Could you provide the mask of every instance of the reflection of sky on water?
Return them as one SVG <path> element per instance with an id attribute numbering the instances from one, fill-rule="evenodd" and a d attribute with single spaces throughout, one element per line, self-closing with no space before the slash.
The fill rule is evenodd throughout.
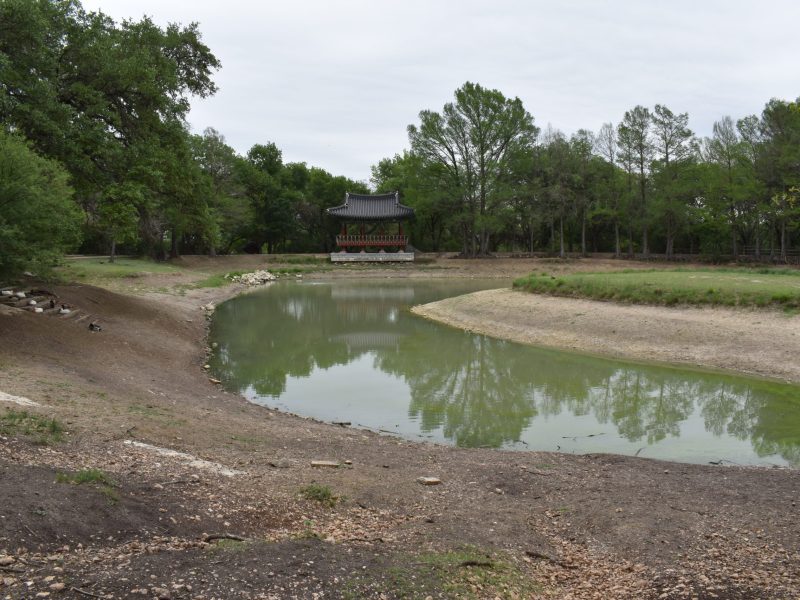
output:
<path id="1" fill-rule="evenodd" d="M 211 364 L 230 389 L 239 391 L 253 401 L 330 421 L 350 421 L 355 425 L 464 446 L 511 447 L 581 453 L 610 452 L 701 463 L 723 459 L 739 463 L 800 464 L 800 406 L 797 387 L 725 375 L 627 363 L 518 345 L 468 333 L 416 318 L 406 310 L 408 306 L 479 289 L 498 286 L 498 282 L 338 282 L 323 285 L 283 284 L 224 303 L 217 310 L 211 335 L 220 346 Z"/>

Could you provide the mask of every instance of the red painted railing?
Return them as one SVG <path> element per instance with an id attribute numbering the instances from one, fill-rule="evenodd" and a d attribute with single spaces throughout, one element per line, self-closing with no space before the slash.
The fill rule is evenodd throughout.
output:
<path id="1" fill-rule="evenodd" d="M 402 235 L 368 235 L 349 234 L 345 235 L 336 235 L 336 245 L 342 248 L 355 247 L 405 247 L 408 243 L 408 236 Z"/>

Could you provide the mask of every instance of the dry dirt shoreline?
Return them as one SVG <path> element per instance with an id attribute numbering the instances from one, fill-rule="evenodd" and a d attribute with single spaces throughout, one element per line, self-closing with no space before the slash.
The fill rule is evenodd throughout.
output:
<path id="1" fill-rule="evenodd" d="M 19 432 L 0 434 L 0 597 L 5 598 L 334 598 L 795 598 L 800 587 L 799 523 L 796 505 L 800 474 L 795 470 L 709 467 L 607 455 L 580 456 L 453 448 L 406 441 L 269 410 L 219 390 L 204 373 L 206 316 L 201 307 L 241 291 L 235 288 L 168 291 L 192 278 L 186 274 L 116 282 L 115 292 L 87 285 L 50 286 L 57 297 L 103 323 L 103 332 L 93 333 L 74 319 L 40 318 L 30 313 L 0 313 L 0 391 L 38 403 L 24 409 L 65 424 L 65 441 L 42 445 Z M 516 276 L 532 271 L 632 267 L 609 261 L 442 261 L 425 267 L 323 272 L 319 277 Z M 57 473 L 98 468 L 116 480 L 114 503 L 100 485 L 59 483 Z M 331 508 L 298 494 L 311 482 L 326 486 L 343 499 Z M 187 262 L 229 270 L 262 266 L 254 256 Z M 337 469 L 314 468 L 311 462 L 320 459 L 340 462 Z M 443 484 L 427 487 L 415 482 L 421 476 L 439 477 Z M 243 537 L 220 546 L 205 534 Z M 22 407 L 0 398 L 0 414 Z"/>
<path id="2" fill-rule="evenodd" d="M 786 315 L 780 311 L 715 308 L 679 308 L 633 305 L 540 295 L 506 289 L 497 289 L 478 292 L 414 307 L 414 313 L 452 326 L 518 342 L 641 361 L 657 361 L 736 371 L 741 373 L 776 378 L 796 383 L 800 381 L 800 318 Z"/>

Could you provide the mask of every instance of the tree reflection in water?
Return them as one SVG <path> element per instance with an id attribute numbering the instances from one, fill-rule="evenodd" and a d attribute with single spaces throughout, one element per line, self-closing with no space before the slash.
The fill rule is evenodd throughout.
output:
<path id="1" fill-rule="evenodd" d="M 307 378 L 338 365 L 347 365 L 363 355 L 372 356 L 375 370 L 401 378 L 408 386 L 408 416 L 424 432 L 440 431 L 452 443 L 465 447 L 509 445 L 522 438 L 534 420 L 560 415 L 591 416 L 600 424 L 612 424 L 622 439 L 649 444 L 680 437 L 682 427 L 693 419 L 701 420 L 709 440 L 727 437 L 750 441 L 756 457 L 779 456 L 791 464 L 800 466 L 800 405 L 797 387 L 725 375 L 627 363 L 519 345 L 441 326 L 407 314 L 408 306 L 492 286 L 449 282 L 339 282 L 332 284 L 278 284 L 220 305 L 215 316 L 211 337 L 220 345 L 213 359 L 214 372 L 232 389 L 261 397 L 278 398 L 285 392 L 288 378 Z M 358 381 L 351 381 L 351 393 L 358 394 Z"/>

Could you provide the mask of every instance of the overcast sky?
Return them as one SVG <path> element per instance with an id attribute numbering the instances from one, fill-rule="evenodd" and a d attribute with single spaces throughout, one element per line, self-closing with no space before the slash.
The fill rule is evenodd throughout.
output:
<path id="1" fill-rule="evenodd" d="M 665 104 L 675 112 L 688 112 L 694 132 L 708 136 L 714 121 L 727 114 L 735 118 L 759 112 L 770 98 L 795 99 L 800 93 L 800 35 L 800 4 L 797 0 L 583 1 L 338 1 L 148 0 L 84 0 L 85 9 L 103 11 L 116 19 L 150 16 L 159 24 L 198 22 L 205 42 L 223 64 L 214 78 L 220 89 L 212 99 L 194 100 L 189 120 L 195 133 L 212 125 L 242 154 L 255 143 L 276 142 L 286 162 L 298 161 L 367 182 L 373 164 L 408 147 L 406 128 L 422 109 L 440 110 L 466 80 L 519 97 L 540 127 L 551 124 L 569 134 L 582 127 L 596 131 L 604 121 L 618 122 L 626 110 L 636 105 Z"/>

